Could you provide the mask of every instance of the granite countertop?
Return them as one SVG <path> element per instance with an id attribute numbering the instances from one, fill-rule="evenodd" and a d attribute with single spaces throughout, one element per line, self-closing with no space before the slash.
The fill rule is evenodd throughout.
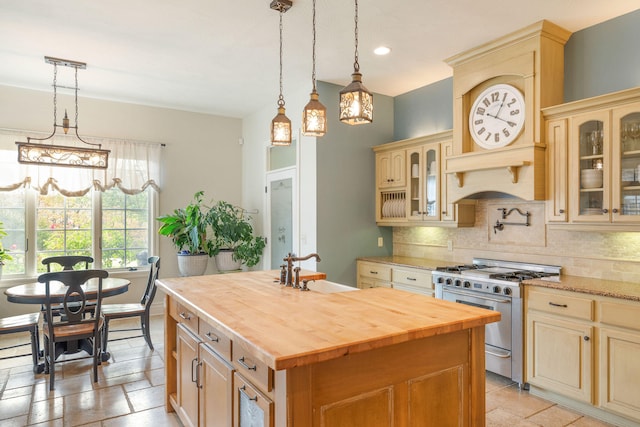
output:
<path id="1" fill-rule="evenodd" d="M 601 296 L 618 298 L 633 301 L 640 301 L 640 284 L 636 283 L 584 277 L 561 275 L 559 281 L 551 280 L 537 279 L 527 280 L 523 282 L 525 285 L 542 287 Z"/>
<path id="2" fill-rule="evenodd" d="M 418 258 L 399 256 L 389 256 L 385 257 L 359 257 L 357 260 L 381 263 L 402 267 L 409 267 L 430 270 L 435 270 L 437 267 L 448 266 L 456 263 L 455 262 L 442 260 L 438 260 Z"/>

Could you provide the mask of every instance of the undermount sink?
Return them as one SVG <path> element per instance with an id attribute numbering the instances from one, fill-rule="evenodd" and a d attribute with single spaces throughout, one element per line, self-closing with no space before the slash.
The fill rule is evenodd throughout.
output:
<path id="1" fill-rule="evenodd" d="M 346 285 L 336 283 L 324 280 L 318 280 L 314 281 L 308 281 L 307 285 L 310 290 L 323 293 L 333 293 L 355 291 L 359 290 L 357 288 Z"/>

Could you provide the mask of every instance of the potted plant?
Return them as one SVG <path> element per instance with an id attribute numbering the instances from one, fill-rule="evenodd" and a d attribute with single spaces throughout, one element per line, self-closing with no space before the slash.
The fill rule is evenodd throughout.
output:
<path id="1" fill-rule="evenodd" d="M 178 252 L 178 265 L 181 276 L 204 275 L 209 257 L 214 256 L 214 247 L 212 241 L 206 236 L 209 228 L 208 209 L 203 203 L 203 190 L 195 193 L 192 203 L 183 208 L 175 209 L 173 213 L 155 218 L 162 224 L 158 231 L 162 235 L 170 237 Z"/>
<path id="2" fill-rule="evenodd" d="M 213 234 L 211 238 L 216 264 L 219 271 L 237 270 L 243 263 L 248 267 L 256 266 L 259 262 L 266 244 L 266 238 L 259 236 L 254 236 L 253 229 L 250 222 L 250 218 L 246 216 L 243 209 L 224 201 L 219 201 L 209 210 L 209 220 Z"/>
<path id="3" fill-rule="evenodd" d="M 7 253 L 3 247 L 2 242 L 2 238 L 7 236 L 7 234 L 4 230 L 4 227 L 2 222 L 0 220 L 0 279 L 2 276 L 2 270 L 5 262 L 13 260 L 13 258 Z"/>

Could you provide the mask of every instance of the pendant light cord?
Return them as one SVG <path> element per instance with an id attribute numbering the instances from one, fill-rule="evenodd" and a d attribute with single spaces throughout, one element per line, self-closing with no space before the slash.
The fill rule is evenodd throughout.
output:
<path id="1" fill-rule="evenodd" d="M 280 95 L 279 93 L 278 106 L 282 108 L 285 104 L 283 93 L 283 35 L 283 13 L 282 8 L 279 13 L 279 33 L 280 41 L 279 48 L 280 52 L 279 63 L 280 68 L 279 81 Z"/>
<path id="2" fill-rule="evenodd" d="M 312 0 L 312 28 L 313 38 L 312 49 L 312 76 L 313 92 L 316 92 L 316 0 Z"/>
<path id="3" fill-rule="evenodd" d="M 355 23 L 355 55 L 354 70 L 355 72 L 359 72 L 358 51 L 358 2 L 359 1 L 355 0 L 355 15 L 354 19 Z"/>
<path id="4" fill-rule="evenodd" d="M 54 94 L 53 98 L 54 116 L 54 134 L 57 123 L 57 64 L 54 63 L 54 75 L 53 82 Z"/>

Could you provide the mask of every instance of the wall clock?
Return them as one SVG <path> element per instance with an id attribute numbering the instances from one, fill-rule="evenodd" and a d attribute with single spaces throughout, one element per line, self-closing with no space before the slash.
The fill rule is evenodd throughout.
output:
<path id="1" fill-rule="evenodd" d="M 504 147 L 513 142 L 523 130 L 525 122 L 525 104 L 524 97 L 518 89 L 508 84 L 495 84 L 482 91 L 475 99 L 469 113 L 469 131 L 476 144 L 486 149 L 492 149 Z"/>

